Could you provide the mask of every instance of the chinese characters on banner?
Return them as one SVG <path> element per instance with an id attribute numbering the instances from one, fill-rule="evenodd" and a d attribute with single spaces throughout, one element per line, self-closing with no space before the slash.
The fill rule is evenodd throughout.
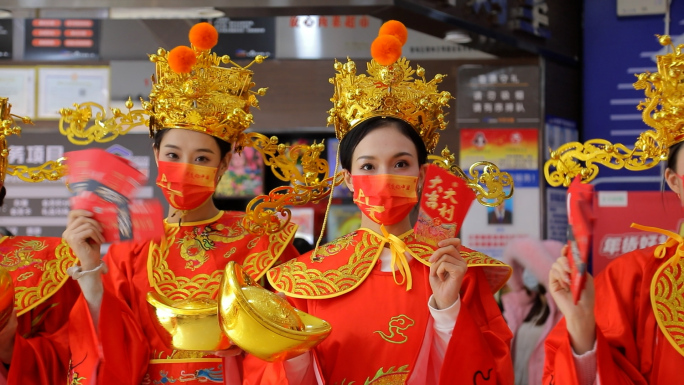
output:
<path id="1" fill-rule="evenodd" d="M 435 165 L 429 165 L 426 172 L 425 181 L 422 188 L 422 197 L 417 221 L 414 227 L 414 231 L 417 239 L 436 246 L 439 241 L 456 237 L 466 215 L 476 194 L 467 185 L 463 179 Z"/>
<path id="2" fill-rule="evenodd" d="M 609 262 L 623 254 L 636 250 L 657 245 L 666 241 L 667 237 L 661 234 L 642 231 L 629 227 L 633 223 L 657 227 L 682 234 L 684 230 L 681 205 L 676 195 L 670 191 L 663 192 L 655 191 L 598 191 L 594 201 L 594 221 L 592 274 L 596 275 L 606 267 Z"/>
<path id="3" fill-rule="evenodd" d="M 540 117 L 539 68 L 532 66 L 502 67 L 475 67 L 465 66 L 458 69 L 457 126 L 465 128 L 478 127 L 500 128 L 505 127 L 534 127 L 539 125 Z"/>
<path id="4" fill-rule="evenodd" d="M 67 222 L 66 218 L 69 211 L 69 199 L 71 195 L 63 180 L 53 182 L 29 183 L 21 181 L 17 177 L 8 175 L 5 181 L 7 192 L 3 205 L 0 209 L 0 226 L 6 228 L 15 235 L 44 236 L 61 236 Z M 49 160 L 56 160 L 69 151 L 82 150 L 83 146 L 77 146 L 70 143 L 59 133 L 48 133 L 24 128 L 20 139 L 12 136 L 8 158 L 9 164 L 22 164 L 32 167 L 36 167 Z M 153 198 L 164 199 L 159 188 L 153 188 L 156 177 L 156 167 L 154 167 L 149 139 L 146 134 L 128 134 L 117 139 L 116 144 L 109 143 L 103 144 L 94 143 L 88 146 L 103 148 L 110 152 L 124 157 L 134 163 L 136 167 L 147 176 L 148 182 L 138 190 L 137 198 Z"/>

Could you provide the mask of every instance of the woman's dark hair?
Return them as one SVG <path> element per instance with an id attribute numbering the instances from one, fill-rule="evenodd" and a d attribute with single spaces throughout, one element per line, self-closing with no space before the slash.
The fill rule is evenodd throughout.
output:
<path id="1" fill-rule="evenodd" d="M 427 159 L 427 151 L 423 140 L 413 127 L 403 120 L 391 117 L 375 117 L 364 121 L 347 133 L 345 137 L 340 142 L 339 149 L 340 163 L 343 169 L 351 170 L 351 166 L 353 153 L 358 144 L 367 134 L 376 129 L 388 126 L 394 126 L 414 143 L 417 151 L 418 159 L 420 165 L 426 163 Z"/>
<path id="2" fill-rule="evenodd" d="M 4 185 L 0 188 L 0 205 L 1 207 L 4 203 L 4 199 L 6 195 L 6 189 Z"/>
<path id="3" fill-rule="evenodd" d="M 231 150 L 231 145 L 227 142 L 214 136 L 212 136 L 216 142 L 220 150 L 220 155 L 222 160 Z M 159 150 L 161 142 L 164 136 L 171 128 L 166 128 L 161 130 L 156 131 L 153 137 L 153 149 Z"/>
<path id="4" fill-rule="evenodd" d="M 536 318 L 535 326 L 539 326 L 544 324 L 550 314 L 550 310 L 548 304 L 541 298 L 545 296 L 546 292 L 544 285 L 538 284 L 536 293 L 534 293 L 535 296 L 533 305 L 523 322 L 531 322 Z M 529 294 L 533 294 L 526 288 L 525 289 Z"/>
<path id="5" fill-rule="evenodd" d="M 677 155 L 684 142 L 679 142 L 669 148 L 667 163 L 667 167 L 676 172 L 676 161 Z"/>

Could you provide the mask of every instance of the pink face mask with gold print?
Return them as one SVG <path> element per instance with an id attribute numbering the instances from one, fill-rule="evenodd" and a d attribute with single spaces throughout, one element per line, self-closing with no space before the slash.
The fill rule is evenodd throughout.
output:
<path id="1" fill-rule="evenodd" d="M 380 174 L 378 175 L 352 175 L 352 179 L 354 187 L 354 192 L 353 201 L 368 218 L 381 225 L 392 225 L 397 223 L 406 217 L 418 201 L 416 190 L 418 177 L 386 174 Z"/>
<path id="2" fill-rule="evenodd" d="M 215 177 L 216 179 L 217 168 L 195 165 L 186 163 L 158 161 L 158 177 L 156 183 L 160 188 L 171 206 L 179 210 L 191 210 L 196 208 L 208 200 L 214 193 L 216 186 Z"/>

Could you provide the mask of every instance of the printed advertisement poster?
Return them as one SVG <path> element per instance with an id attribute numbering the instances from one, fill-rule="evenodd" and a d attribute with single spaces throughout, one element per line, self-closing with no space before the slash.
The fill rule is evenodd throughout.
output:
<path id="1" fill-rule="evenodd" d="M 596 274 L 603 270 L 612 260 L 627 252 L 660 244 L 667 240 L 667 236 L 658 233 L 643 231 L 629 227 L 633 223 L 660 228 L 682 234 L 684 229 L 682 217 L 682 208 L 677 196 L 671 191 L 662 192 L 656 191 L 598 191 L 594 206 L 594 225 L 592 274 Z"/>
<path id="2" fill-rule="evenodd" d="M 232 197 L 252 197 L 263 194 L 263 182 L 264 168 L 262 156 L 258 151 L 251 147 L 245 147 L 240 154 L 234 154 L 231 158 L 228 169 L 223 175 L 216 189 L 215 197 L 219 198 Z"/>
<path id="3" fill-rule="evenodd" d="M 538 143 L 539 137 L 537 128 L 527 129 L 461 129 L 460 164 L 466 173 L 468 168 L 474 163 L 480 161 L 488 161 L 494 163 L 503 171 L 509 172 L 514 180 L 514 195 L 496 207 L 487 207 L 474 202 L 466 218 L 460 235 L 465 245 L 495 258 L 500 258 L 508 242 L 514 238 L 527 236 L 539 238 L 541 234 Z"/>

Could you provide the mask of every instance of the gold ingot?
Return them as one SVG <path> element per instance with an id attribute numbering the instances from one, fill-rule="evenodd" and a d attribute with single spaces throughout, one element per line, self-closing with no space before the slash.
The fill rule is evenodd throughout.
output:
<path id="1" fill-rule="evenodd" d="M 165 344 L 169 347 L 179 350 L 208 351 L 217 351 L 227 349 L 231 345 L 230 341 L 222 332 L 220 328 L 216 300 L 201 298 L 192 298 L 176 302 L 172 301 L 156 292 L 148 292 L 147 297 L 148 307 L 156 328 Z"/>
<path id="2" fill-rule="evenodd" d="M 10 318 L 14 308 L 14 289 L 12 277 L 6 269 L 0 266 L 0 330 L 4 329 Z"/>
<path id="3" fill-rule="evenodd" d="M 305 353 L 323 341 L 330 333 L 332 329 L 328 322 L 294 308 L 284 299 L 278 295 L 265 289 L 252 280 L 242 269 L 240 265 L 230 261 L 226 267 L 219 291 L 219 316 L 221 328 L 234 344 L 250 354 L 267 361 L 274 362 L 286 360 Z"/>

